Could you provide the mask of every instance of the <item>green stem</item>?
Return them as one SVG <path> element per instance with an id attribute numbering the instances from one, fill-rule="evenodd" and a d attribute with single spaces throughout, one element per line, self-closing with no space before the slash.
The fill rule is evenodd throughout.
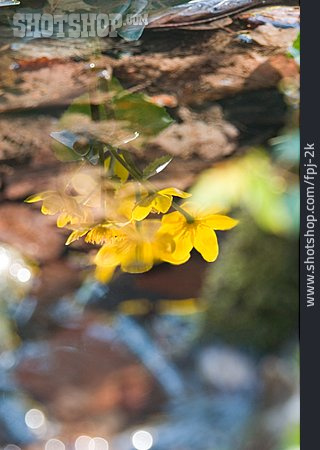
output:
<path id="1" fill-rule="evenodd" d="M 186 219 L 189 224 L 194 223 L 194 217 L 187 212 L 187 211 L 182 208 L 174 201 L 172 203 L 172 207 L 177 211 L 181 213 Z"/>
<path id="2" fill-rule="evenodd" d="M 104 166 L 105 158 L 104 149 L 102 144 L 99 144 L 98 153 L 99 151 L 99 161 L 102 166 L 103 168 Z"/>
<path id="3" fill-rule="evenodd" d="M 109 145 L 108 149 L 111 154 L 129 173 L 136 181 L 142 181 L 141 177 L 140 176 L 136 170 L 128 165 L 125 160 L 121 158 L 117 151 L 117 150 L 110 146 Z"/>

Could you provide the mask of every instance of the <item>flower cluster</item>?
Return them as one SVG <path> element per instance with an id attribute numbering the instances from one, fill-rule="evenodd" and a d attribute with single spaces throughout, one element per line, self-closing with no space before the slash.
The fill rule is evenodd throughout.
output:
<path id="1" fill-rule="evenodd" d="M 54 143 L 53 150 L 61 161 L 72 161 L 79 165 L 75 172 L 67 176 L 56 191 L 51 190 L 29 197 L 26 201 L 30 203 L 42 202 L 41 213 L 57 216 L 57 226 L 70 230 L 67 245 L 81 238 L 99 248 L 94 260 L 97 278 L 104 282 L 109 280 L 117 268 L 130 273 L 141 273 L 150 270 L 154 264 L 163 261 L 173 264 L 184 264 L 189 258 L 194 247 L 206 261 L 214 261 L 218 255 L 218 243 L 215 230 L 229 230 L 238 222 L 215 211 L 200 211 L 190 200 L 191 195 L 173 187 L 159 189 L 150 182 L 151 178 L 167 168 L 173 158 L 169 155 L 164 155 L 151 162 L 143 169 L 135 163 L 131 149 L 141 149 L 147 140 L 169 126 L 173 121 L 164 108 L 156 105 L 145 94 L 126 92 L 115 78 L 105 77 L 103 70 L 98 76 L 96 84 L 91 93 L 76 100 L 60 119 L 60 126 L 65 129 L 51 133 Z M 89 65 L 95 67 L 95 63 Z"/>
<path id="2" fill-rule="evenodd" d="M 215 211 L 201 211 L 188 199 L 191 195 L 176 188 L 156 189 L 147 181 L 128 180 L 125 167 L 121 167 L 121 178 L 109 177 L 109 163 L 102 168 L 78 171 L 69 177 L 68 183 L 59 191 L 48 191 L 29 197 L 26 201 L 30 203 L 42 201 L 41 212 L 47 215 L 57 215 L 57 226 L 69 229 L 71 232 L 67 240 L 68 245 L 84 236 L 85 242 L 101 246 L 94 259 L 96 267 L 96 275 L 99 280 L 105 282 L 111 278 L 117 267 L 128 273 L 141 273 L 150 270 L 154 264 L 162 261 L 174 264 L 184 264 L 190 257 L 191 250 L 195 248 L 207 262 L 214 262 L 218 255 L 218 242 L 215 230 L 229 230 L 236 225 L 237 221 L 227 216 L 219 214 Z M 113 167 L 119 175 L 119 163 Z M 184 203 L 178 204 L 176 199 L 183 199 Z"/>

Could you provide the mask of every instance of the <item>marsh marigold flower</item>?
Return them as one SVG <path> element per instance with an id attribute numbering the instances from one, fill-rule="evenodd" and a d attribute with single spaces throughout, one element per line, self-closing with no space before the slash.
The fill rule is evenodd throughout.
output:
<path id="1" fill-rule="evenodd" d="M 61 228 L 70 224 L 73 225 L 88 223 L 92 221 L 91 210 L 89 207 L 79 204 L 76 198 L 66 194 L 55 191 L 47 191 L 28 197 L 25 201 L 28 203 L 32 203 L 42 201 L 41 212 L 45 215 L 58 215 L 57 222 L 57 226 Z"/>
<path id="2" fill-rule="evenodd" d="M 159 231 L 162 223 L 158 220 L 146 220 L 141 223 L 131 223 L 122 228 L 110 230 L 109 237 L 98 252 L 94 261 L 97 267 L 96 272 L 97 279 L 108 282 L 117 266 L 120 266 L 124 272 L 135 273 L 142 273 L 151 269 L 154 263 L 161 260 L 171 262 L 175 247 L 174 241 L 171 235 Z"/>
<path id="3" fill-rule="evenodd" d="M 137 204 L 133 210 L 132 217 L 135 220 L 140 221 L 146 218 L 151 212 L 156 213 L 160 213 L 164 214 L 167 213 L 172 205 L 173 197 L 186 198 L 190 197 L 192 195 L 175 188 L 166 188 L 151 194 L 146 194 Z"/>
<path id="4" fill-rule="evenodd" d="M 180 207 L 182 212 L 176 211 L 163 216 L 162 223 L 161 232 L 170 234 L 173 236 L 176 246 L 172 256 L 173 259 L 186 261 L 190 257 L 190 253 L 193 247 L 199 252 L 206 261 L 211 262 L 216 260 L 219 251 L 218 242 L 215 230 L 228 230 L 237 225 L 238 221 L 227 216 L 213 213 L 206 211 L 197 210 L 195 205 L 186 203 Z"/>

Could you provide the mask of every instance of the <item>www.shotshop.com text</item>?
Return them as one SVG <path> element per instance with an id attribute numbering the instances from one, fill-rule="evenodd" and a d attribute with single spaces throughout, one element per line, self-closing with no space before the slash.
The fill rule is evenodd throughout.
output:
<path id="1" fill-rule="evenodd" d="M 306 266 L 307 273 L 306 286 L 306 293 L 307 307 L 315 307 L 315 250 L 316 228 L 317 221 L 316 216 L 315 185 L 316 178 L 318 174 L 317 171 L 317 164 L 315 164 L 315 143 L 311 144 L 307 144 L 304 148 L 303 157 L 304 162 L 302 168 L 303 178 L 303 182 L 306 186 L 306 197 L 301 207 L 304 208 L 306 215 L 306 225 L 303 223 L 304 228 L 303 233 L 305 255 L 304 263 Z"/>

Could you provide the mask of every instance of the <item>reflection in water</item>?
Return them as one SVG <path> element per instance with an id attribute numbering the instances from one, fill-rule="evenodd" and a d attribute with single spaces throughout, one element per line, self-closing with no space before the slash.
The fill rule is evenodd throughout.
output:
<path id="1" fill-rule="evenodd" d="M 173 366 L 164 356 L 161 351 L 145 332 L 142 327 L 129 317 L 119 315 L 114 322 L 113 327 L 114 338 L 121 341 L 128 346 L 129 349 L 141 359 L 142 363 L 150 370 L 162 386 L 165 391 L 173 398 L 182 396 L 185 388 L 182 378 Z M 98 338 L 103 338 L 104 334 L 101 328 L 97 330 L 95 327 L 90 332 L 94 334 Z"/>
<path id="2" fill-rule="evenodd" d="M 199 274 L 194 267 L 177 275 L 157 266 L 145 285 L 130 285 L 127 278 L 119 278 L 116 286 L 97 284 L 87 277 L 80 290 L 72 293 L 77 285 L 58 291 L 67 267 L 63 258 L 55 260 L 60 272 L 51 272 L 44 278 L 41 298 L 29 291 L 39 283 L 36 267 L 13 248 L 0 243 L 0 447 L 5 450 L 233 450 L 287 450 L 296 444 L 291 435 L 282 439 L 287 428 L 293 429 L 298 422 L 296 344 L 289 334 L 294 314 L 286 302 L 292 302 L 291 290 L 285 282 L 292 269 L 286 269 L 289 257 L 279 258 L 281 247 L 295 246 L 282 237 L 288 230 L 293 241 L 296 225 L 294 212 L 297 205 L 296 179 L 290 139 L 288 149 L 279 140 L 274 142 L 285 161 L 285 167 L 270 157 L 269 150 L 251 153 L 238 160 L 232 158 L 206 174 L 204 184 L 196 186 L 194 194 L 214 204 L 213 197 L 230 203 L 232 207 L 246 209 L 258 225 L 270 233 L 281 232 L 272 249 L 272 259 L 265 247 L 269 240 L 266 234 L 250 232 L 251 227 L 240 225 L 251 243 L 246 246 L 235 233 L 230 251 L 230 239 L 221 240 L 221 263 L 214 264 L 207 293 L 208 310 L 199 304 L 200 286 L 197 293 L 191 291 Z M 21 65 L 33 70 L 9 70 L 10 77 L 36 76 L 50 69 L 50 59 L 37 60 L 36 56 L 45 50 L 45 58 L 53 56 L 58 48 L 52 44 L 15 42 L 11 47 Z M 71 66 L 77 58 L 92 68 L 89 41 L 71 43 L 60 41 L 60 62 L 66 57 Z M 24 99 L 36 87 L 17 82 L 16 88 Z M 81 246 L 66 251 L 72 264 L 81 259 Z M 34 246 L 45 253 L 47 241 L 46 237 Z M 41 234 L 42 226 L 33 227 L 30 236 Z M 96 44 L 104 51 L 109 44 L 105 41 Z M 204 332 L 202 320 L 204 314 L 209 325 Z M 110 71 L 101 70 L 102 78 L 110 77 Z M 132 70 L 133 81 L 138 68 L 133 65 L 128 71 Z M 240 342 L 240 327 L 247 339 Z M 179 295 L 180 284 L 188 291 Z M 77 89 L 82 82 L 75 73 Z M 249 3 L 245 0 L 221 3 Z M 80 187 L 87 189 L 81 177 Z M 206 3 L 193 1 L 193 6 Z M 258 349 L 259 335 L 262 346 Z M 138 0 L 140 6 L 147 2 Z M 31 66 L 45 63 L 43 67 Z M 231 333 L 237 337 L 232 342 Z M 50 285 L 54 294 L 50 297 Z"/>
<path id="3" fill-rule="evenodd" d="M 11 412 L 20 407 L 20 413 L 7 418 L 8 430 L 12 442 L 21 443 L 23 448 L 28 443 L 42 442 L 46 450 L 149 450 L 208 450 L 214 448 L 221 450 L 230 450 L 238 447 L 244 438 L 246 428 L 256 410 L 263 386 L 259 373 L 259 360 L 245 352 L 218 342 L 200 343 L 196 339 L 184 353 L 164 352 L 158 339 L 161 314 L 147 320 L 118 313 L 95 313 L 83 309 L 93 292 L 97 293 L 97 287 L 87 286 L 86 295 L 83 288 L 72 298 L 64 299 L 69 308 L 59 306 L 47 311 L 58 327 L 47 341 L 43 340 L 23 343 L 17 351 L 8 354 L 14 355 L 13 365 L 24 388 L 43 402 L 44 408 L 35 406 L 30 397 L 28 409 L 21 400 L 3 399 L 0 403 L 0 421 L 5 422 L 8 407 Z M 126 381 L 120 382 L 126 367 L 133 364 L 132 358 L 137 359 L 139 365 L 147 370 L 166 399 L 164 403 L 149 395 L 147 387 L 137 387 L 144 380 L 129 372 Z M 145 389 L 146 403 L 130 417 L 127 410 L 131 401 L 134 406 L 140 389 Z M 113 416 L 116 424 L 99 429 L 101 420 L 108 422 Z M 191 313 L 177 316 L 180 321 L 190 321 Z M 125 415 L 125 421 L 117 417 L 116 412 L 119 407 Z M 4 364 L 3 374 L 12 371 L 12 364 Z M 144 412 L 151 408 L 157 415 L 145 416 Z M 117 359 L 123 351 L 123 359 L 120 365 Z M 138 391 L 128 392 L 129 385 L 134 382 L 131 388 Z M 93 375 L 99 370 L 103 371 L 102 376 Z M 91 387 L 90 377 L 96 380 Z M 120 389 L 124 397 L 120 402 Z M 125 352 L 135 356 L 126 357 Z M 100 285 L 101 293 L 106 291 Z M 13 393 L 18 391 L 14 385 Z M 291 412 L 293 404 L 288 405 Z M 111 363 L 104 367 L 105 362 Z"/>

